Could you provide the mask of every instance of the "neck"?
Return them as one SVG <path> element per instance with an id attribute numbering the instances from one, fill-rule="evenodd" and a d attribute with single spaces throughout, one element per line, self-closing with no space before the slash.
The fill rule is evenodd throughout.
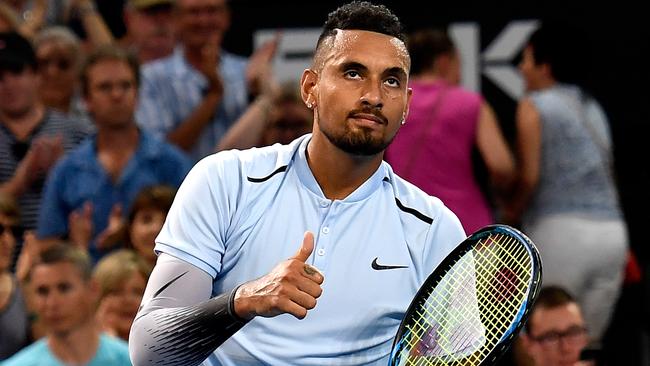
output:
<path id="1" fill-rule="evenodd" d="M 52 98 L 50 99 L 42 98 L 43 101 L 46 106 L 53 109 L 60 111 L 66 114 L 70 111 L 71 104 L 69 99 L 61 98 Z"/>
<path id="2" fill-rule="evenodd" d="M 307 148 L 307 152 L 308 156 L 307 160 L 310 168 L 315 178 L 322 190 L 325 196 L 330 199 L 343 199 L 353 192 L 369 178 L 373 175 L 380 165 L 383 157 L 383 153 L 371 156 L 358 156 L 352 155 L 341 150 L 330 142 L 325 135 L 315 132 Z"/>
<path id="3" fill-rule="evenodd" d="M 99 340 L 100 332 L 95 323 L 90 318 L 87 322 L 68 332 L 64 333 L 59 333 L 49 334 L 47 339 L 50 350 L 58 359 L 68 364 L 86 364 L 93 358 L 97 351 L 99 344 Z"/>
<path id="4" fill-rule="evenodd" d="M 27 138 L 43 119 L 45 112 L 45 108 L 40 102 L 22 113 L 16 114 L 10 114 L 0 111 L 0 121 L 20 140 Z"/>
<path id="5" fill-rule="evenodd" d="M 184 55 L 188 63 L 192 66 L 198 70 L 200 70 L 202 66 L 203 58 L 202 49 L 198 48 L 193 48 L 186 46 L 184 48 Z"/>
<path id="6" fill-rule="evenodd" d="M 139 139 L 139 132 L 137 128 L 134 124 L 130 124 L 127 126 L 116 128 L 99 127 L 97 133 L 97 149 L 101 151 L 119 153 L 124 153 L 133 151 L 137 147 Z"/>

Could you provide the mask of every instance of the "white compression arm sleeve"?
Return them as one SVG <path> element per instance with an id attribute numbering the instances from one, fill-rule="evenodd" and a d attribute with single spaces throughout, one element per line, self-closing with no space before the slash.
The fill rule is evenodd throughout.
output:
<path id="1" fill-rule="evenodd" d="M 204 271 L 186 262 L 169 255 L 161 254 L 148 282 L 141 306 L 133 323 L 129 339 L 129 350 L 133 366 L 154 365 L 181 365 L 188 366 L 200 364 L 221 344 L 247 323 L 234 314 L 232 301 L 236 289 L 210 299 L 212 288 L 212 278 Z"/>

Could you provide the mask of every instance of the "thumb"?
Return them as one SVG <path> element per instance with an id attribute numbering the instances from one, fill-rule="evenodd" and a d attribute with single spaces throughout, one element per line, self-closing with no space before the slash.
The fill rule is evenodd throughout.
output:
<path id="1" fill-rule="evenodd" d="M 304 233 L 304 238 L 300 249 L 296 253 L 293 258 L 302 262 L 306 262 L 306 261 L 313 251 L 314 247 L 314 236 L 312 232 L 308 231 Z"/>

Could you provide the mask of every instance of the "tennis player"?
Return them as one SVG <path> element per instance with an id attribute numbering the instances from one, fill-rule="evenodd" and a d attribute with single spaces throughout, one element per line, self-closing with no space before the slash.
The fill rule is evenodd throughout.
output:
<path id="1" fill-rule="evenodd" d="M 243 151 L 226 151 L 205 158 L 195 166 L 180 188 L 154 248 L 160 254 L 130 334 L 130 353 L 134 366 L 149 365 L 386 365 L 397 328 L 413 296 L 429 274 L 465 236 L 458 218 L 438 200 L 395 175 L 389 165 L 381 160 L 384 152 L 406 117 L 411 91 L 407 86 L 410 63 L 399 19 L 386 7 L 365 2 L 351 2 L 330 13 L 319 38 L 312 67 L 304 71 L 300 83 L 303 101 L 313 112 L 313 132 L 287 144 Z"/>

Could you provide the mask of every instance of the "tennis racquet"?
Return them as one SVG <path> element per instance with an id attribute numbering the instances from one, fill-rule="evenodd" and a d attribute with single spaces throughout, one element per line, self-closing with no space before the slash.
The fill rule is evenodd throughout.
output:
<path id="1" fill-rule="evenodd" d="M 539 254 L 533 243 L 521 232 L 506 225 L 492 225 L 483 228 L 471 235 L 449 254 L 426 280 L 413 299 L 401 323 L 393 344 L 389 365 L 441 366 L 446 365 L 492 365 L 508 349 L 513 339 L 524 323 L 541 287 L 542 271 Z"/>

